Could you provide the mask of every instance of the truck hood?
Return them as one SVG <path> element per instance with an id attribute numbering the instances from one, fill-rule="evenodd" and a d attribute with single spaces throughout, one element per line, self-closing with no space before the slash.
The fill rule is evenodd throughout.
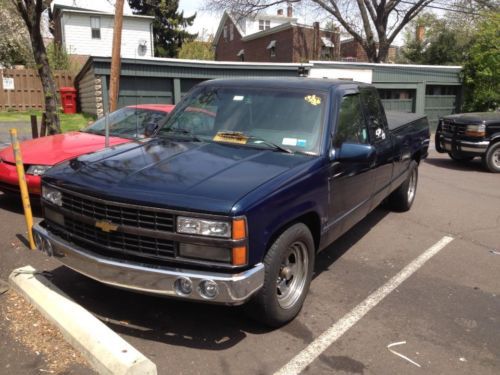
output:
<path id="1" fill-rule="evenodd" d="M 104 148 L 105 137 L 100 135 L 91 134 L 82 132 L 68 132 L 70 133 L 59 134 L 51 136 L 41 137 L 36 139 L 24 141 L 20 143 L 22 153 L 23 163 L 30 165 L 53 165 L 62 161 L 87 153 L 97 151 Z M 8 147 L 0 151 L 0 158 L 10 163 L 14 163 L 14 157 L 12 147 Z M 110 137 L 110 145 L 114 145 L 129 142 L 131 140 L 115 137 Z"/>
<path id="2" fill-rule="evenodd" d="M 173 208 L 192 211 L 214 212 L 228 214 L 236 202 L 258 186 L 295 167 L 311 160 L 311 156 L 296 154 L 288 154 L 269 149 L 259 149 L 246 146 L 225 144 L 212 142 L 208 143 L 174 141 L 170 139 L 156 139 L 144 144 L 129 143 L 96 153 L 82 156 L 54 167 L 42 178 L 46 182 L 106 199 L 152 206 Z"/>

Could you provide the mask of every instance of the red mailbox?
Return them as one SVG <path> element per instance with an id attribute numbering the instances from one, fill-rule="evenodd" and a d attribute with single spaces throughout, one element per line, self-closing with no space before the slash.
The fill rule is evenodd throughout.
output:
<path id="1" fill-rule="evenodd" d="M 63 112 L 67 114 L 72 114 L 76 113 L 76 94 L 77 90 L 75 88 L 71 87 L 60 87 L 60 89 L 61 103 L 63 108 Z"/>

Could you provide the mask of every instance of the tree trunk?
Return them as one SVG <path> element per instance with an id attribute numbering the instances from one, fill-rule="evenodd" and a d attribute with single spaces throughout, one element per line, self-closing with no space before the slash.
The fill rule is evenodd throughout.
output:
<path id="1" fill-rule="evenodd" d="M 42 13 L 47 7 L 50 2 L 46 0 L 12 0 L 12 2 L 25 22 L 29 33 L 34 58 L 41 81 L 45 100 L 46 125 L 50 134 L 61 133 L 59 118 L 57 111 L 58 107 L 58 96 L 51 69 L 49 65 L 48 58 L 41 33 L 41 27 L 40 22 Z"/>
<path id="2" fill-rule="evenodd" d="M 31 42 L 35 61 L 37 66 L 38 73 L 40 77 L 44 95 L 46 119 L 46 124 L 49 134 L 54 134 L 61 133 L 60 122 L 57 111 L 59 102 L 56 87 L 50 66 L 49 65 L 48 58 L 39 27 L 36 29 L 30 32 Z"/>

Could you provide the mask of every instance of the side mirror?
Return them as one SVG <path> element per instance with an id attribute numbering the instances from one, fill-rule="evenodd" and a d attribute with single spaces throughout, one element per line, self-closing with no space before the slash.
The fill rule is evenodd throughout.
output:
<path id="1" fill-rule="evenodd" d="M 147 138 L 150 137 L 155 134 L 159 127 L 157 123 L 148 123 L 145 128 L 144 132 L 144 136 Z"/>
<path id="2" fill-rule="evenodd" d="M 374 157 L 375 153 L 375 149 L 372 145 L 352 143 L 343 143 L 340 148 L 334 152 L 329 155 L 332 160 L 344 162 L 366 162 L 370 160 Z"/>

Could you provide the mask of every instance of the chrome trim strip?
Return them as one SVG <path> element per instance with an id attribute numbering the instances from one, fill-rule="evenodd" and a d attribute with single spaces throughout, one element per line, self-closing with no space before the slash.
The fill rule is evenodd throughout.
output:
<path id="1" fill-rule="evenodd" d="M 51 242 L 54 256 L 63 264 L 77 272 L 103 283 L 113 286 L 142 292 L 171 297 L 229 305 L 235 305 L 242 304 L 261 288 L 264 282 L 264 265 L 259 263 L 249 270 L 235 274 L 228 274 L 213 272 L 191 270 L 167 267 L 148 267 L 141 264 L 115 260 L 99 256 L 67 242 L 49 232 L 39 224 L 33 225 L 33 231 Z M 207 300 L 198 293 L 198 284 L 204 280 L 212 280 L 217 283 L 219 294 L 212 300 Z M 188 295 L 180 295 L 176 293 L 174 285 L 176 280 L 181 277 L 188 277 L 193 283 L 193 292 Z"/>

